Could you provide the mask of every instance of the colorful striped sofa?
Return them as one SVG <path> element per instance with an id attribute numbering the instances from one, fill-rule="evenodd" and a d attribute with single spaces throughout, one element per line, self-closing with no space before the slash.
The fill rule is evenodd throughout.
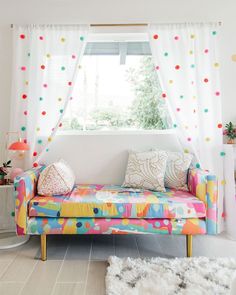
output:
<path id="1" fill-rule="evenodd" d="M 180 191 L 169 189 L 164 193 L 145 190 L 137 190 L 124 188 L 116 185 L 76 185 L 70 194 L 65 195 L 43 196 L 37 195 L 37 181 L 40 173 L 44 167 L 27 170 L 25 173 L 15 179 L 15 212 L 16 230 L 18 235 L 41 235 L 41 256 L 42 260 L 46 260 L 46 237 L 50 234 L 163 234 L 186 235 L 187 249 L 187 255 L 189 258 L 192 254 L 192 235 L 217 234 L 217 180 L 215 176 L 210 175 L 206 172 L 199 169 L 189 169 L 188 176 L 188 182 L 189 192 Z"/>

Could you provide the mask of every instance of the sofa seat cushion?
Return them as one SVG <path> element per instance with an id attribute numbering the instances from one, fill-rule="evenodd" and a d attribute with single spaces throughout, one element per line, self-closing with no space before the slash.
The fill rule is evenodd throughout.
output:
<path id="1" fill-rule="evenodd" d="M 188 192 L 169 189 L 165 192 L 157 192 L 146 190 L 127 189 L 120 186 L 108 185 L 76 185 L 71 193 L 65 195 L 43 196 L 36 196 L 29 202 L 29 216 L 34 217 L 85 217 L 108 218 L 198 218 L 206 216 L 206 209 L 203 201 L 200 200 Z"/>

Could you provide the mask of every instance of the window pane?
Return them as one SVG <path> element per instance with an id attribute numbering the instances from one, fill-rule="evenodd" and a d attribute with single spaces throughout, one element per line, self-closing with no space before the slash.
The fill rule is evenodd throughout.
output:
<path id="1" fill-rule="evenodd" d="M 125 44 L 127 48 L 127 55 L 151 55 L 151 50 L 148 42 L 89 42 L 86 47 L 84 55 L 118 55 L 120 54 L 119 47 Z"/>
<path id="2" fill-rule="evenodd" d="M 127 130 L 150 129 L 165 129 L 169 127 L 170 120 L 167 111 L 165 102 L 161 96 L 162 92 L 154 66 L 150 54 L 150 48 L 148 42 L 122 42 L 122 44 L 116 42 L 98 43 L 88 43 L 82 62 L 81 69 L 74 87 L 73 98 L 70 102 L 63 120 L 63 130 Z"/>

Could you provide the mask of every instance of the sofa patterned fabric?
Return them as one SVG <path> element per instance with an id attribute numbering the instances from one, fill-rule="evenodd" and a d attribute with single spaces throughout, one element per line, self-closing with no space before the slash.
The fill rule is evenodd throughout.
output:
<path id="1" fill-rule="evenodd" d="M 202 234 L 206 234 L 206 223 L 201 219 L 129 219 L 120 219 L 90 218 L 30 218 L 28 223 L 27 230 L 28 234 L 34 235 L 48 234 L 129 234 L 133 233 L 150 234 L 180 234 L 185 235 L 189 234 L 193 235 Z"/>
<path id="2" fill-rule="evenodd" d="M 217 224 L 218 226 L 217 218 L 218 212 L 217 208 L 218 194 L 218 184 L 216 176 L 210 174 L 205 171 L 198 169 L 190 169 L 188 177 L 188 185 L 190 193 L 196 196 L 198 199 L 203 201 L 206 205 L 206 211 L 207 209 L 205 220 L 208 234 L 217 234 Z"/>
<path id="3" fill-rule="evenodd" d="M 157 192 L 146 190 L 127 189 L 120 186 L 110 185 L 76 185 L 71 193 L 63 195 L 45 196 L 41 196 L 37 195 L 37 181 L 41 172 L 45 167 L 31 169 L 15 179 L 15 216 L 17 235 L 23 235 L 28 234 L 45 236 L 49 234 L 129 234 L 133 233 L 148 234 L 176 234 L 178 235 L 217 234 L 217 188 L 218 186 L 216 177 L 205 171 L 198 169 L 189 169 L 188 176 L 188 182 L 189 192 L 169 189 L 165 192 Z"/>

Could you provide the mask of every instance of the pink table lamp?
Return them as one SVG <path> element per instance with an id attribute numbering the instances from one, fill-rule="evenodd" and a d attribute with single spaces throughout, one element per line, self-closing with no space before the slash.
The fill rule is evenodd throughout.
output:
<path id="1" fill-rule="evenodd" d="M 8 148 L 8 150 L 19 151 L 24 151 L 22 152 L 29 150 L 29 145 L 21 141 L 20 137 L 19 140 L 20 141 L 13 142 Z"/>

